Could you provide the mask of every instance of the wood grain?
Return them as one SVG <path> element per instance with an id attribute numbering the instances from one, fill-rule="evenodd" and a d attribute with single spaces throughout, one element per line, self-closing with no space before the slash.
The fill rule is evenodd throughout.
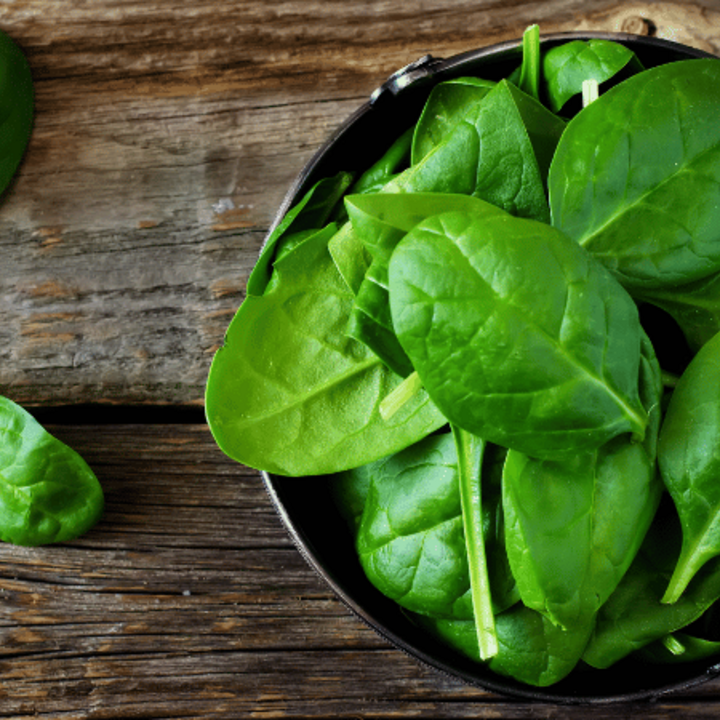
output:
<path id="1" fill-rule="evenodd" d="M 210 360 L 244 294 L 245 283 L 266 230 L 291 181 L 323 140 L 394 70 L 429 52 L 442 57 L 519 36 L 527 25 L 537 21 L 544 32 L 582 30 L 629 31 L 671 38 L 712 51 L 720 50 L 720 9 L 715 2 L 621 2 L 605 0 L 410 2 L 289 1 L 280 3 L 158 0 L 79 0 L 70 5 L 56 0 L 20 0 L 0 6 L 0 27 L 17 39 L 29 57 L 36 84 L 37 124 L 19 177 L 0 205 L 0 314 L 0 392 L 33 406 L 94 402 L 200 405 Z"/>
<path id="2" fill-rule="evenodd" d="M 445 676 L 396 650 L 361 622 L 340 602 L 294 549 L 270 502 L 258 475 L 231 462 L 216 449 L 204 425 L 52 426 L 54 434 L 80 451 L 93 466 L 106 491 L 107 507 L 104 518 L 88 535 L 72 543 L 30 550 L 0 544 L 0 718 L 239 718 L 243 717 L 386 718 L 432 717 L 441 718 L 577 718 L 577 709 L 531 704 L 494 695 Z M 582 709 L 582 717 L 615 719 L 640 713 L 649 720 L 714 717 L 720 709 L 720 680 L 653 704 L 621 705 Z"/>

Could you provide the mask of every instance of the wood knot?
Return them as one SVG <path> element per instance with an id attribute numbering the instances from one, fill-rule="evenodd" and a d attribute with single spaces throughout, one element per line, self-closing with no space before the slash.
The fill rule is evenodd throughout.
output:
<path id="1" fill-rule="evenodd" d="M 651 36 L 655 35 L 657 29 L 655 24 L 649 19 L 634 15 L 628 17 L 623 20 L 620 28 L 621 32 L 638 35 Z"/>

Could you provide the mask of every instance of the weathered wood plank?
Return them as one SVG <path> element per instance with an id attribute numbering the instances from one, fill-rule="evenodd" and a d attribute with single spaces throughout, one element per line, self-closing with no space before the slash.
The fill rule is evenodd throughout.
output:
<path id="1" fill-rule="evenodd" d="M 245 282 L 265 232 L 290 182 L 322 141 L 391 71 L 428 52 L 442 57 L 520 35 L 526 26 L 537 21 L 546 32 L 580 29 L 652 33 L 711 50 L 720 50 L 720 8 L 711 0 L 625 3 L 601 0 L 415 2 L 260 2 L 99 0 L 64 3 L 57 0 L 20 0 L 0 6 L 0 26 L 16 38 L 28 54 L 36 81 L 38 118 L 27 156 L 16 183 L 0 204 L 0 314 L 0 392 L 32 405 L 96 402 L 200 404 L 209 362 L 244 291 Z"/>
<path id="2" fill-rule="evenodd" d="M 231 462 L 216 450 L 205 425 L 129 426 L 52 426 L 53 433 L 80 451 L 95 469 L 107 492 L 107 515 L 94 530 L 71 544 L 32 549 L 0 546 L 0 717 L 80 718 L 271 717 L 460 717 L 577 718 L 576 710 L 503 698 L 437 673 L 395 649 L 354 617 L 304 562 L 283 529 L 256 473 Z M 641 714 L 649 720 L 683 717 L 712 717 L 719 711 L 720 680 L 656 703 L 582 709 L 582 716 L 607 720 Z"/>

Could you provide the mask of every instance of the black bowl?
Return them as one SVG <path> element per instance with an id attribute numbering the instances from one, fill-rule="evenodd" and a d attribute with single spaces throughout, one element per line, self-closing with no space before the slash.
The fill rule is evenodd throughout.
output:
<path id="1" fill-rule="evenodd" d="M 289 478 L 263 473 L 266 488 L 283 522 L 301 554 L 355 614 L 387 640 L 422 663 L 465 682 L 498 693 L 526 699 L 564 704 L 597 704 L 648 699 L 690 687 L 720 674 L 720 662 L 709 660 L 679 665 L 649 666 L 628 660 L 602 671 L 580 666 L 562 681 L 546 689 L 535 688 L 497 674 L 445 646 L 414 624 L 398 605 L 381 594 L 367 580 L 357 558 L 350 535 L 329 494 L 327 478 Z M 363 171 L 368 165 L 366 148 L 387 146 L 418 117 L 432 87 L 440 81 L 473 74 L 495 81 L 508 76 L 521 62 L 521 41 L 512 41 L 442 59 L 426 56 L 391 75 L 359 110 L 344 122 L 307 164 L 287 194 L 279 210 L 273 228 L 288 210 L 318 180 L 342 170 Z M 546 49 L 569 40 L 599 38 L 620 42 L 634 51 L 646 68 L 681 59 L 712 56 L 696 49 L 656 38 L 613 33 L 564 33 L 543 36 L 542 47 Z"/>

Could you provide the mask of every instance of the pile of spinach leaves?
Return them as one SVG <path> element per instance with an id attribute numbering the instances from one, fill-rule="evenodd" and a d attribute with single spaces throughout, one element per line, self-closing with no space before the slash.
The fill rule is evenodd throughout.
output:
<path id="1" fill-rule="evenodd" d="M 346 171 L 319 181 L 273 231 L 247 284 L 247 294 L 212 365 L 205 398 L 208 423 L 220 448 L 241 463 L 273 473 L 294 476 L 331 474 L 331 489 L 352 532 L 362 567 L 372 583 L 439 638 L 500 673 L 538 687 L 555 684 L 581 663 L 602 669 L 635 652 L 650 662 L 693 660 L 720 650 L 703 623 L 720 597 L 720 163 L 720 59 L 688 59 L 646 69 L 627 46 L 606 40 L 570 41 L 542 51 L 535 25 L 523 37 L 523 59 L 516 72 L 499 82 L 464 76 L 435 85 L 418 120 L 358 179 Z M 681 367 L 665 368 L 658 348 L 670 323 L 681 330 L 689 348 Z M 665 323 L 647 325 L 647 308 L 661 312 Z"/>

